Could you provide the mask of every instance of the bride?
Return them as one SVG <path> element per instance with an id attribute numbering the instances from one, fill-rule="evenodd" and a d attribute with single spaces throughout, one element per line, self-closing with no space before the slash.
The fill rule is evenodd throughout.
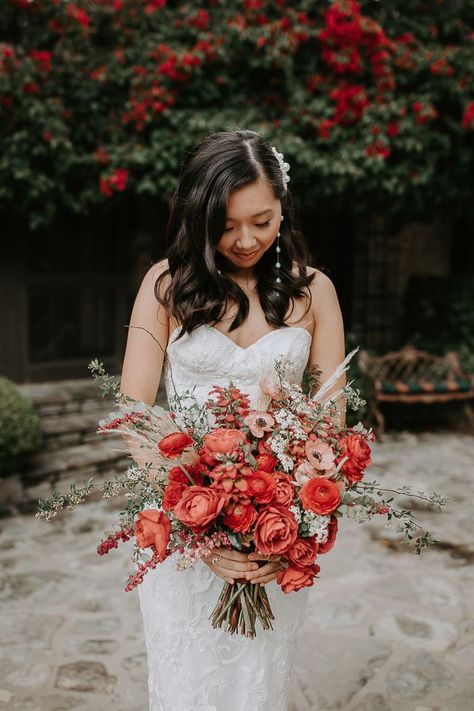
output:
<path id="1" fill-rule="evenodd" d="M 249 395 L 252 407 L 259 409 L 265 400 L 261 381 L 274 359 L 286 357 L 294 363 L 295 379 L 301 382 L 305 368 L 317 365 L 323 382 L 345 357 L 342 315 L 333 283 L 323 272 L 308 266 L 308 252 L 296 223 L 294 202 L 287 185 L 289 167 L 284 158 L 257 133 L 248 129 L 210 133 L 186 153 L 172 200 L 167 230 L 170 247 L 166 259 L 153 265 L 144 276 L 133 307 L 131 324 L 142 327 L 129 329 L 121 381 L 121 392 L 133 398 L 154 405 L 162 374 L 168 397 L 193 388 L 200 405 L 214 385 L 228 384 L 230 380 Z M 148 657 L 149 711 L 283 711 L 287 709 L 290 677 L 297 639 L 304 624 L 308 587 L 286 595 L 275 582 L 282 564 L 279 559 L 268 560 L 258 553 L 246 554 L 221 547 L 185 571 L 176 570 L 176 553 L 147 574 L 138 588 Z M 258 629 L 254 640 L 211 627 L 209 618 L 222 588 L 222 579 L 231 582 L 242 577 L 265 586 L 275 617 L 272 630 Z M 343 375 L 333 389 L 346 384 Z"/>

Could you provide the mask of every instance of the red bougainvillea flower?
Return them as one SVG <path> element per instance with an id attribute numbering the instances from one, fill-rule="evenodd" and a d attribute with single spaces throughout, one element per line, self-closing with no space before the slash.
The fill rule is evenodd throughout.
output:
<path id="1" fill-rule="evenodd" d="M 129 174 L 128 169 L 118 168 L 110 175 L 106 177 L 102 177 L 100 180 L 100 192 L 108 197 L 112 196 L 114 190 L 118 191 L 122 191 L 125 189 Z"/>
<path id="2" fill-rule="evenodd" d="M 170 434 L 165 437 L 158 443 L 158 447 L 162 455 L 170 459 L 175 459 L 181 455 L 183 451 L 193 445 L 193 439 L 187 433 L 181 432 L 176 432 Z"/>
<path id="3" fill-rule="evenodd" d="M 29 55 L 38 65 L 41 70 L 45 73 L 50 73 L 52 66 L 52 55 L 50 51 L 46 51 L 30 50 Z"/>
<path id="4" fill-rule="evenodd" d="M 318 477 L 310 480 L 301 487 L 300 494 L 301 501 L 304 508 L 320 515 L 327 515 L 336 509 L 339 505 L 341 501 L 340 492 L 336 482 L 326 478 Z"/>
<path id="5" fill-rule="evenodd" d="M 201 30 L 206 30 L 209 24 L 210 18 L 209 14 L 207 10 L 201 9 L 194 15 L 190 17 L 187 21 L 189 25 L 194 26 Z"/>
<path id="6" fill-rule="evenodd" d="M 91 18 L 85 10 L 74 3 L 67 3 L 67 15 L 74 20 L 79 24 L 85 27 L 89 26 L 91 22 Z"/>
<path id="7" fill-rule="evenodd" d="M 171 524 L 170 521 L 164 512 L 153 509 L 147 509 L 140 512 L 135 523 L 135 534 L 137 543 L 139 547 L 143 548 L 154 546 L 160 560 L 165 560 L 167 547 L 170 539 Z"/>
<path id="8" fill-rule="evenodd" d="M 474 100 L 466 106 L 462 119 L 462 127 L 467 130 L 474 130 Z"/>

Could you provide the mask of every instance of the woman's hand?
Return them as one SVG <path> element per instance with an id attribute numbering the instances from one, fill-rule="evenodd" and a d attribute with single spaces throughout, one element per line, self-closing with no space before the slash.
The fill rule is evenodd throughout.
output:
<path id="1" fill-rule="evenodd" d="M 278 555 L 273 556 L 265 555 L 257 552 L 253 552 L 248 555 L 249 561 L 267 561 L 267 563 L 259 567 L 258 571 L 253 571 L 246 574 L 247 580 L 253 584 L 265 584 L 277 578 L 282 569 L 287 567 L 288 563 L 285 559 Z"/>
<path id="2" fill-rule="evenodd" d="M 217 547 L 212 550 L 209 556 L 202 557 L 201 560 L 219 577 L 232 584 L 237 580 L 245 580 L 247 572 L 258 570 L 258 564 L 249 560 L 249 555 L 236 550 L 223 547 Z"/>

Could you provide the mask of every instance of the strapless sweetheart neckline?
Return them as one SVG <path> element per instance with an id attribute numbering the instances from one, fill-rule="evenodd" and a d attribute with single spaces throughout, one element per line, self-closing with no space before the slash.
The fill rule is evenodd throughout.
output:
<path id="1" fill-rule="evenodd" d="M 225 339 L 232 346 L 241 351 L 247 351 L 253 348 L 262 342 L 263 340 L 272 335 L 284 331 L 301 331 L 305 333 L 311 341 L 312 337 L 308 330 L 303 327 L 299 327 L 287 326 L 274 329 L 263 335 L 254 342 L 245 347 L 241 346 L 234 341 L 227 335 L 214 327 L 207 324 L 202 324 L 195 329 L 195 331 L 204 328 L 214 332 L 219 336 Z M 170 339 L 168 346 L 173 342 L 173 337 L 176 332 L 180 330 L 180 325 L 179 327 L 174 328 L 170 335 Z"/>

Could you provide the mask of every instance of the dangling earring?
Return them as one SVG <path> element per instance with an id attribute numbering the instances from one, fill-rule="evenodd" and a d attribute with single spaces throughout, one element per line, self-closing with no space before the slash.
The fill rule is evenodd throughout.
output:
<path id="1" fill-rule="evenodd" d="M 280 262 L 280 255 L 281 251 L 280 242 L 280 231 L 278 231 L 277 238 L 277 247 L 276 245 L 277 260 L 275 266 L 277 270 L 277 276 L 275 280 L 276 283 L 281 283 L 280 272 L 281 263 Z M 283 220 L 285 216 L 281 215 L 281 220 Z"/>

